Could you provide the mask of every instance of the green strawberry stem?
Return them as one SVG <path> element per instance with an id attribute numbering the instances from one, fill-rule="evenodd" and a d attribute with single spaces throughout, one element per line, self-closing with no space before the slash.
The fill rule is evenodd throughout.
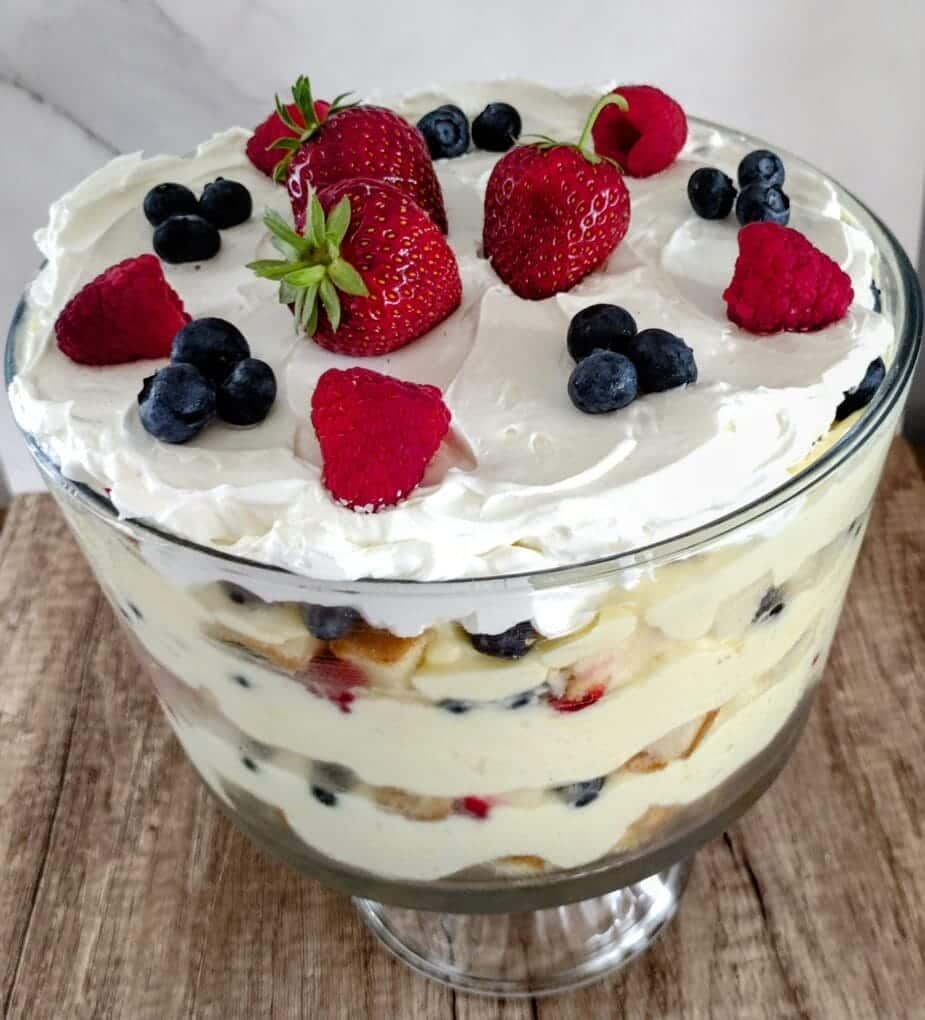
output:
<path id="1" fill-rule="evenodd" d="M 577 145 L 578 149 L 587 156 L 594 154 L 589 145 L 594 124 L 602 110 L 609 105 L 617 105 L 624 113 L 629 111 L 629 105 L 625 98 L 618 93 L 607 93 L 599 99 L 590 112 Z"/>
<path id="2" fill-rule="evenodd" d="M 285 154 L 274 168 L 274 180 L 279 181 L 284 179 L 291 159 L 301 146 L 312 137 L 322 125 L 315 110 L 310 80 L 307 76 L 301 74 L 291 88 L 292 98 L 304 121 L 304 127 L 291 116 L 286 106 L 281 101 L 278 95 L 274 96 L 277 115 L 284 124 L 294 134 L 274 140 L 268 148 L 283 150 Z M 342 93 L 333 100 L 326 115 L 326 119 L 339 112 L 357 104 L 344 102 L 351 93 Z"/>
<path id="3" fill-rule="evenodd" d="M 308 217 L 304 234 L 300 235 L 273 209 L 265 211 L 264 222 L 271 234 L 271 243 L 285 258 L 256 260 L 247 265 L 257 276 L 279 282 L 279 299 L 281 303 L 292 305 L 297 325 L 301 325 L 310 337 L 317 331 L 320 308 L 324 310 L 332 330 L 336 332 L 342 319 L 339 292 L 355 296 L 368 296 L 368 291 L 362 278 L 355 268 L 340 256 L 340 246 L 350 225 L 351 209 L 349 198 L 345 195 L 326 217 L 317 196 L 312 193 L 308 208 Z"/>

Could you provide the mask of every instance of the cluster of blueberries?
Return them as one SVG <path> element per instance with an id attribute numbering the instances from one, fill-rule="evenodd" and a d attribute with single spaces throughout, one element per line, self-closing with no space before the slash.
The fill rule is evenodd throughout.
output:
<path id="1" fill-rule="evenodd" d="M 198 262 L 210 259 L 217 254 L 221 245 L 220 231 L 247 221 L 252 215 L 252 200 L 249 190 L 238 182 L 219 177 L 206 185 L 199 199 L 187 186 L 170 182 L 158 184 L 146 194 L 143 204 L 144 214 L 154 228 L 153 245 L 156 253 L 163 260 L 170 263 Z"/>
<path id="2" fill-rule="evenodd" d="M 445 104 L 427 113 L 416 123 L 425 139 L 432 159 L 459 157 L 467 152 L 471 141 L 478 148 L 493 152 L 505 152 L 514 145 L 522 132 L 522 122 L 519 112 L 508 103 L 496 102 L 487 105 L 481 113 L 472 121 L 471 128 L 465 113 L 457 105 Z"/>
<path id="3" fill-rule="evenodd" d="M 697 169 L 689 178 L 687 190 L 692 209 L 702 218 L 714 220 L 726 218 L 735 204 L 736 218 L 741 225 L 756 222 L 771 222 L 781 225 L 787 225 L 790 213 L 790 199 L 782 189 L 785 176 L 785 168 L 779 156 L 769 150 L 759 149 L 748 153 L 740 162 L 737 172 L 739 189 L 738 198 L 732 179 L 714 166 Z"/>
<path id="4" fill-rule="evenodd" d="M 576 363 L 568 382 L 568 391 L 571 401 L 578 410 L 590 414 L 606 413 L 626 407 L 641 394 L 660 392 L 696 382 L 698 374 L 693 352 L 683 339 L 663 329 L 653 328 L 638 331 L 635 319 L 625 308 L 611 304 L 594 304 L 578 312 L 571 320 L 567 336 L 568 351 Z"/>
<path id="5" fill-rule="evenodd" d="M 233 324 L 221 318 L 208 317 L 191 321 L 181 328 L 173 340 L 170 364 L 145 379 L 138 397 L 140 419 L 145 430 L 159 440 L 175 444 L 187 442 L 201 431 L 216 415 L 227 424 L 238 426 L 252 426 L 264 420 L 276 399 L 277 385 L 273 369 L 263 361 L 251 357 L 247 340 Z"/>

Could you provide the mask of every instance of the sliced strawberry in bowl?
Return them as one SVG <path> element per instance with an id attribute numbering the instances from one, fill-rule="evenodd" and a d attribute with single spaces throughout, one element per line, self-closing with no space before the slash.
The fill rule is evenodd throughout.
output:
<path id="1" fill-rule="evenodd" d="M 109 268 L 81 288 L 67 303 L 56 320 L 55 330 L 58 347 L 70 359 L 81 364 L 98 366 L 122 364 L 140 360 L 169 358 L 174 336 L 190 319 L 180 298 L 167 282 L 159 259 L 151 253 L 125 260 Z"/>
<path id="2" fill-rule="evenodd" d="M 659 89 L 648 85 L 618 86 L 614 91 L 626 100 L 627 108 L 611 105 L 602 111 L 593 128 L 595 152 L 617 162 L 629 176 L 643 178 L 662 171 L 674 162 L 684 145 L 688 130 L 686 117 L 682 108 L 674 99 Z"/>

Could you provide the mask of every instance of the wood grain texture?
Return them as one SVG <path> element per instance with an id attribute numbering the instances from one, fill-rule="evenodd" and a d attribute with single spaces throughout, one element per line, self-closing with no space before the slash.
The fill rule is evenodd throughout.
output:
<path id="1" fill-rule="evenodd" d="M 15 501 L 0 539 L 0 853 L 0 1002 L 9 1020 L 260 1020 L 392 1018 L 435 1020 L 576 1020 L 590 1017 L 689 1020 L 904 1020 L 923 1016 L 925 989 L 925 847 L 922 805 L 925 799 L 925 481 L 910 447 L 898 441 L 892 453 L 819 699 L 802 742 L 778 784 L 735 828 L 700 853 L 681 913 L 657 946 L 624 974 L 581 992 L 557 999 L 500 1003 L 453 993 L 417 978 L 379 949 L 354 917 L 347 900 L 264 859 L 217 811 L 187 765 L 49 496 L 27 496 Z"/>

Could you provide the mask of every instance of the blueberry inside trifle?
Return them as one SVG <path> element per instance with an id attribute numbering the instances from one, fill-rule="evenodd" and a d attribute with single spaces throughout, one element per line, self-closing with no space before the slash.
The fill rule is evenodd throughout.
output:
<path id="1" fill-rule="evenodd" d="M 894 355 L 894 328 L 879 299 L 879 248 L 834 183 L 794 158 L 687 116 L 677 101 L 649 84 L 564 93 L 515 79 L 412 94 L 393 101 L 318 100 L 303 77 L 254 131 L 234 127 L 207 140 L 188 158 L 119 156 L 55 203 L 37 242 L 47 262 L 31 288 L 15 339 L 14 414 L 63 483 L 54 489 L 104 589 L 123 619 L 187 754 L 214 792 L 242 819 L 313 859 L 395 880 L 429 881 L 462 875 L 546 876 L 655 845 L 717 803 L 803 709 L 825 662 L 891 431 L 887 424 L 841 468 L 787 499 L 774 496 L 860 429 Z"/>

